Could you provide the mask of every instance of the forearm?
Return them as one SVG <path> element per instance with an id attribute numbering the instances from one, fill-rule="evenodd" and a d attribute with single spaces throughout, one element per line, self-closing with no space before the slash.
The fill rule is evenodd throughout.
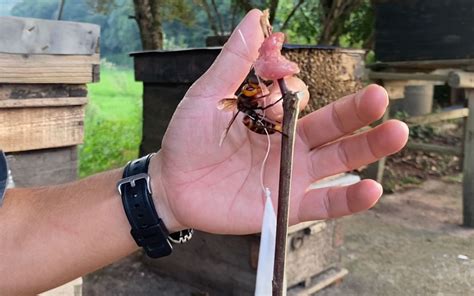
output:
<path id="1" fill-rule="evenodd" d="M 7 192 L 4 204 L 0 209 L 0 295 L 34 294 L 56 286 L 118 260 L 132 252 L 138 248 L 130 235 L 130 226 L 124 213 L 120 197 L 116 189 L 116 183 L 120 179 L 122 170 L 117 170 L 99 174 L 89 178 L 65 185 L 34 189 L 12 189 Z"/>

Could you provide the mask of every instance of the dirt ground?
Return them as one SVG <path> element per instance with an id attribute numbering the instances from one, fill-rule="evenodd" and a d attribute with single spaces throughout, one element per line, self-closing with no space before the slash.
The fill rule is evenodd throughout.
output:
<path id="1" fill-rule="evenodd" d="M 458 182 L 435 180 L 424 181 L 420 187 L 383 196 L 381 202 L 373 209 L 365 213 L 342 219 L 345 235 L 345 241 L 342 251 L 342 266 L 348 269 L 349 273 L 338 286 L 328 288 L 318 293 L 318 296 L 362 295 L 474 295 L 474 230 L 461 227 L 461 184 Z M 199 291 L 189 286 L 157 275 L 147 270 L 135 255 L 86 277 L 83 286 L 83 295 L 200 295 Z"/>
<path id="2" fill-rule="evenodd" d="M 425 182 L 418 188 L 383 196 L 381 202 L 372 210 L 367 213 L 343 219 L 345 235 L 345 242 L 342 252 L 342 265 L 350 271 L 341 285 L 329 288 L 317 294 L 318 296 L 363 295 L 474 295 L 474 230 L 461 227 L 461 185 L 457 183 L 431 180 Z"/>

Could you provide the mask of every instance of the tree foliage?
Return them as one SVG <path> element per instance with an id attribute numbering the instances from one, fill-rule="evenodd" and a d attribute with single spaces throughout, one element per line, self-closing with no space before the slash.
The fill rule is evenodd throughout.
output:
<path id="1" fill-rule="evenodd" d="M 373 33 L 373 22 L 374 20 L 372 6 L 370 0 L 281 0 L 279 11 L 275 23 L 277 29 L 284 31 L 288 36 L 291 43 L 314 44 L 356 47 L 372 48 L 370 40 Z"/>

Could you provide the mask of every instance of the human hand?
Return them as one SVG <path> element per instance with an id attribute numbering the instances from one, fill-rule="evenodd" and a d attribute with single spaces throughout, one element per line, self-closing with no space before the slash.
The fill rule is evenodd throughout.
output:
<path id="1" fill-rule="evenodd" d="M 240 33 L 234 33 L 211 68 L 190 88 L 174 114 L 162 143 L 162 148 L 152 160 L 150 170 L 156 207 L 160 216 L 171 231 L 192 228 L 214 233 L 231 234 L 246 234 L 260 231 L 262 220 L 264 204 L 260 182 L 261 165 L 267 149 L 267 137 L 250 131 L 241 123 L 241 118 L 237 118 L 222 146 L 219 146 L 219 140 L 232 115 L 217 109 L 218 101 L 226 97 L 231 97 L 248 73 L 258 54 L 258 49 L 264 38 L 259 25 L 261 11 L 251 10 L 235 31 L 240 30 L 246 42 L 242 41 Z M 300 119 L 297 126 L 290 208 L 290 224 L 306 221 L 338 217 L 366 210 L 374 205 L 382 193 L 382 186 L 372 180 L 365 180 L 350 186 L 308 190 L 310 185 L 319 179 L 357 168 L 399 151 L 407 142 L 408 128 L 403 122 L 392 120 L 368 131 L 354 135 L 352 133 L 378 119 L 383 115 L 388 104 L 387 92 L 380 86 L 370 85 L 357 93 L 343 98 Z M 274 205 L 277 201 L 280 161 L 280 134 L 275 134 L 271 136 L 271 149 L 264 172 L 264 184 L 271 189 Z"/>

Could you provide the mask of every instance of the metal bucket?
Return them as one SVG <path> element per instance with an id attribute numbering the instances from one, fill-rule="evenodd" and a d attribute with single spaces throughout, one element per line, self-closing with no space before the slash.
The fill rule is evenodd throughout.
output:
<path id="1" fill-rule="evenodd" d="M 433 100 L 433 95 L 434 89 L 433 85 L 419 85 L 415 86 L 405 86 L 405 97 L 403 100 L 403 110 L 410 116 L 416 116 L 428 114 L 432 112 Z"/>

